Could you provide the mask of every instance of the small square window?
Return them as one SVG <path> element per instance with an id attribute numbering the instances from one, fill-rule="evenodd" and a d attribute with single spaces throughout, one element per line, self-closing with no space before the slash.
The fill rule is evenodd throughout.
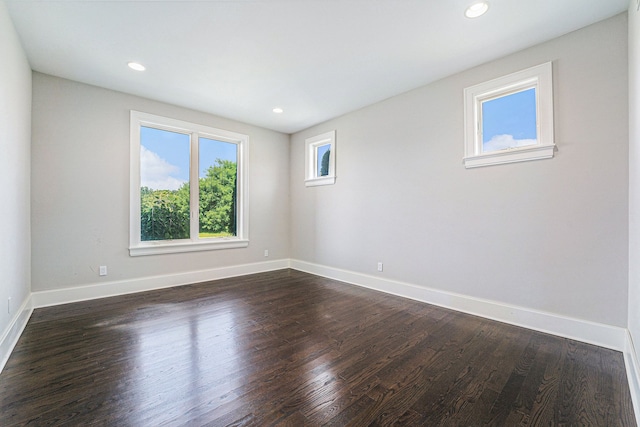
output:
<path id="1" fill-rule="evenodd" d="M 553 157 L 555 148 L 553 137 L 552 63 L 546 63 L 525 70 L 465 89 L 465 156 L 464 161 L 467 168 L 548 158 Z"/>
<path id="2" fill-rule="evenodd" d="M 305 186 L 330 185 L 335 183 L 335 152 L 336 148 L 335 137 L 335 131 L 331 131 L 311 138 L 306 139 L 305 156 L 306 156 L 305 167 Z"/>

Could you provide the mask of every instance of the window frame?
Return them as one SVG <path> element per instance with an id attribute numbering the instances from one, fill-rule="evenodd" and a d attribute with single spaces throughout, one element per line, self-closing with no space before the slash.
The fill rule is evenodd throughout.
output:
<path id="1" fill-rule="evenodd" d="M 335 170 L 336 148 L 336 131 L 334 130 L 306 139 L 305 142 L 305 186 L 312 186 L 331 185 L 335 183 L 336 177 Z M 329 165 L 328 175 L 320 176 L 318 169 L 317 149 L 325 145 L 330 145 Z"/>
<path id="2" fill-rule="evenodd" d="M 129 252 L 130 256 L 139 256 L 249 247 L 249 221 L 248 172 L 249 137 L 243 134 L 147 113 L 131 110 L 130 115 L 130 207 Z M 190 239 L 144 241 L 141 240 L 140 153 L 141 148 L 140 133 L 141 126 L 190 135 L 190 141 Z M 199 238 L 199 179 L 198 150 L 200 137 L 237 144 L 236 213 L 236 236 Z"/>
<path id="3" fill-rule="evenodd" d="M 463 160 L 465 167 L 470 168 L 550 158 L 554 156 L 556 148 L 554 140 L 552 63 L 548 62 L 533 67 L 466 88 L 464 90 L 465 154 Z M 514 147 L 482 153 L 482 102 L 506 96 L 535 87 L 536 97 L 536 115 L 537 143 L 521 147 Z"/>

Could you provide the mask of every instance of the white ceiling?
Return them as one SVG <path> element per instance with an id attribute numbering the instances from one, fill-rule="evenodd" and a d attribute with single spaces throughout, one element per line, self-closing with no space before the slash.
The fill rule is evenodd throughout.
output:
<path id="1" fill-rule="evenodd" d="M 464 18 L 464 9 L 474 0 L 243 0 L 191 1 L 5 0 L 32 68 L 37 71 L 199 110 L 288 133 L 294 132 L 474 66 L 553 38 L 625 11 L 629 0 L 491 0 L 488 14 L 474 20 Z M 128 61 L 138 61 L 148 68 L 143 72 L 134 72 L 127 67 Z M 283 114 L 273 114 L 272 109 L 277 106 L 285 109 Z"/>

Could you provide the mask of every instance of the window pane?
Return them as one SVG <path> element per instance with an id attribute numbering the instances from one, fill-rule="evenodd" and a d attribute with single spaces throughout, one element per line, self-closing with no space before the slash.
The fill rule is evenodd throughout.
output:
<path id="1" fill-rule="evenodd" d="M 199 238 L 237 236 L 236 224 L 237 198 L 237 144 L 225 142 L 204 138 L 199 138 Z"/>
<path id="2" fill-rule="evenodd" d="M 190 139 L 188 135 L 142 126 L 140 130 L 141 226 L 141 241 L 158 240 L 189 239 L 190 194 L 189 181 Z"/>
<path id="3" fill-rule="evenodd" d="M 482 102 L 482 130 L 483 152 L 489 152 L 537 144 L 536 89 L 532 88 L 523 91 Z"/>
<path id="4" fill-rule="evenodd" d="M 316 164 L 317 172 L 317 176 L 329 176 L 329 164 L 330 152 L 331 144 L 325 144 L 317 147 L 316 152 L 316 156 L 317 166 Z"/>

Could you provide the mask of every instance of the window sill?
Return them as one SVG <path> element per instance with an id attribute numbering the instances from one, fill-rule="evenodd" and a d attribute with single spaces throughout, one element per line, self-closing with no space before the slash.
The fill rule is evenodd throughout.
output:
<path id="1" fill-rule="evenodd" d="M 488 153 L 465 157 L 464 162 L 466 168 L 471 168 L 494 165 L 543 159 L 553 158 L 555 150 L 555 144 L 549 144 L 545 145 L 537 145 L 530 147 L 502 150 Z"/>
<path id="2" fill-rule="evenodd" d="M 331 185 L 335 183 L 336 176 L 325 176 L 323 177 L 317 178 L 313 178 L 305 180 L 305 186 L 310 187 L 310 186 Z"/>
<path id="3" fill-rule="evenodd" d="M 129 248 L 131 257 L 161 254 L 179 253 L 201 251 L 228 249 L 241 248 L 248 247 L 250 241 L 238 239 L 217 239 L 214 241 L 200 241 L 196 242 L 188 241 L 177 241 L 169 243 L 165 242 L 149 243 L 142 245 Z"/>

